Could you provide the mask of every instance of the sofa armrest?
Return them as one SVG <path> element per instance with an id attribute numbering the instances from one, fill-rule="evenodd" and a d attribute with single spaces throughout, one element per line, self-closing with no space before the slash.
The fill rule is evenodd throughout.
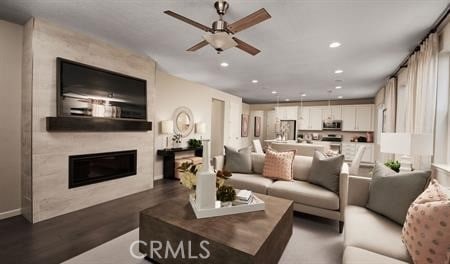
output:
<path id="1" fill-rule="evenodd" d="M 344 214 L 345 208 L 347 204 L 348 189 L 349 169 L 348 165 L 347 163 L 343 163 L 343 164 L 340 175 L 339 182 L 339 200 L 340 216 L 342 222 L 344 219 Z"/>
<path id="2" fill-rule="evenodd" d="M 349 178 L 348 193 L 348 205 L 355 205 L 365 207 L 368 201 L 369 195 L 369 190 L 371 179 L 371 178 L 364 177 L 358 176 L 350 176 Z"/>
<path id="3" fill-rule="evenodd" d="M 218 171 L 219 170 L 223 170 L 224 165 L 225 157 L 224 155 L 218 155 L 220 156 L 215 156 L 213 159 L 213 166 L 214 170 Z"/>

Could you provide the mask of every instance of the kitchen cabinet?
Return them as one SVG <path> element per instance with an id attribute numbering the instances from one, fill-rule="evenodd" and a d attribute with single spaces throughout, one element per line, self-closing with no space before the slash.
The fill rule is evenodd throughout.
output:
<path id="1" fill-rule="evenodd" d="M 327 120 L 330 115 L 332 119 L 333 120 L 342 120 L 342 106 L 338 105 L 340 106 L 332 106 L 330 107 L 326 106 L 322 108 L 322 120 Z"/>
<path id="2" fill-rule="evenodd" d="M 284 107 L 275 107 L 276 116 L 281 120 L 297 120 L 298 118 L 298 107 L 296 106 L 288 106 Z"/>
<path id="3" fill-rule="evenodd" d="M 361 161 L 367 163 L 374 163 L 374 144 L 372 143 L 368 143 L 348 142 L 343 142 L 342 145 L 342 153 L 347 161 L 349 161 L 353 160 L 356 154 L 356 153 L 360 146 L 365 146 L 366 148 L 362 157 Z"/>
<path id="4" fill-rule="evenodd" d="M 342 107 L 342 131 L 360 131 L 364 132 L 369 131 L 374 131 L 374 105 L 346 105 Z"/>
<path id="5" fill-rule="evenodd" d="M 318 107 L 302 107 L 302 109 L 299 109 L 299 111 L 298 128 L 301 130 L 322 130 L 322 108 Z"/>

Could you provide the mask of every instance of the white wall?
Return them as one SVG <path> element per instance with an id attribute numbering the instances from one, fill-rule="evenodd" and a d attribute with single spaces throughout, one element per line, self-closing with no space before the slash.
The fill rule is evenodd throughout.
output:
<path id="1" fill-rule="evenodd" d="M 213 98 L 221 100 L 225 102 L 225 110 L 224 139 L 225 145 L 229 145 L 238 148 L 247 144 L 248 139 L 242 139 L 240 134 L 241 116 L 243 110 L 242 98 L 229 94 L 220 91 L 204 85 L 176 77 L 157 69 L 156 76 L 156 92 L 154 125 L 155 129 L 155 154 L 157 149 L 161 149 L 165 147 L 166 135 L 161 134 L 160 127 L 160 122 L 164 120 L 173 120 L 173 116 L 175 109 L 181 106 L 188 107 L 193 113 L 194 119 L 194 123 L 202 122 L 206 122 L 206 134 L 201 136 L 206 139 L 209 139 L 211 134 L 211 111 Z M 162 178 L 162 158 L 155 156 L 154 174 L 156 179 Z M 187 146 L 188 139 L 193 138 L 199 139 L 201 135 L 195 134 L 195 129 L 189 136 L 183 139 L 183 145 Z M 245 110 L 248 107 L 244 106 Z"/>
<path id="2" fill-rule="evenodd" d="M 21 165 L 21 139 L 20 135 L 21 123 L 21 81 L 23 29 L 22 26 L 10 23 L 0 20 L 0 98 L 2 98 L 2 102 L 0 106 L 0 172 L 0 219 L 15 215 L 20 214 L 21 202 L 21 183 L 20 179 Z"/>

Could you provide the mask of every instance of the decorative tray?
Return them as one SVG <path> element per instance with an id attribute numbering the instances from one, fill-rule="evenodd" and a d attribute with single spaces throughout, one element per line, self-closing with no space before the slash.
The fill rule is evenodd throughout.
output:
<path id="1" fill-rule="evenodd" d="M 206 209 L 198 209 L 194 196 L 190 196 L 190 203 L 197 218 L 204 218 L 220 216 L 227 215 L 243 213 L 258 211 L 265 211 L 265 202 L 253 194 L 253 200 L 248 204 L 234 204 L 230 206 L 221 207 L 216 205 L 216 208 Z"/>

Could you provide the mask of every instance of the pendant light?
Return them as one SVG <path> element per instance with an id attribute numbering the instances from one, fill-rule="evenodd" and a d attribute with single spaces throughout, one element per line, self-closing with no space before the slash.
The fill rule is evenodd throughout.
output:
<path id="1" fill-rule="evenodd" d="M 280 135 L 281 125 L 281 120 L 279 118 L 279 95 L 277 95 L 277 105 L 276 110 L 275 127 L 275 133 L 277 136 L 278 137 L 279 133 Z"/>
<path id="2" fill-rule="evenodd" d="M 331 96 L 332 90 L 330 90 L 332 89 L 328 90 L 329 97 L 328 102 L 328 108 L 329 114 L 325 122 L 325 123 L 329 125 L 330 123 L 331 125 L 333 120 L 332 116 L 331 101 Z"/>

